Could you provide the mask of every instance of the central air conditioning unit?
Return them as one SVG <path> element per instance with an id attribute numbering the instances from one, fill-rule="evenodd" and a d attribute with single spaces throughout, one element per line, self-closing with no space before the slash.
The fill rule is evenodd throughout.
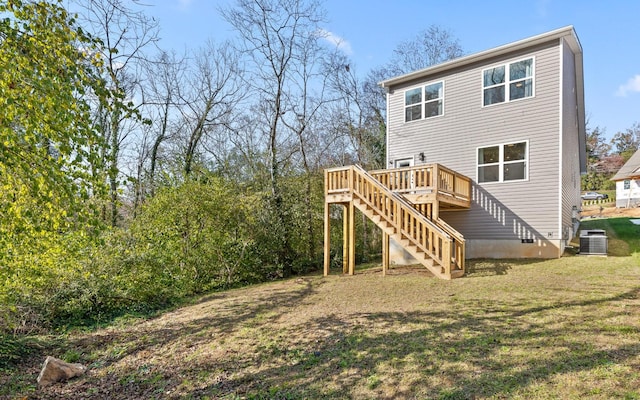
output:
<path id="1" fill-rule="evenodd" d="M 608 247 L 606 232 L 605 230 L 592 229 L 594 230 L 584 230 L 580 231 L 580 244 L 579 255 L 607 255 L 607 245 Z"/>

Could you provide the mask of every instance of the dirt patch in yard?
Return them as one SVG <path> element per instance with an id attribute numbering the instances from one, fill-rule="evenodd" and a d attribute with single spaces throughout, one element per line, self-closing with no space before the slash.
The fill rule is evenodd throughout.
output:
<path id="1" fill-rule="evenodd" d="M 593 205 L 583 206 L 581 214 L 582 218 L 616 218 L 621 217 L 640 218 L 640 208 L 636 207 L 630 208 L 618 208 L 610 204 L 604 204 L 602 205 Z"/>

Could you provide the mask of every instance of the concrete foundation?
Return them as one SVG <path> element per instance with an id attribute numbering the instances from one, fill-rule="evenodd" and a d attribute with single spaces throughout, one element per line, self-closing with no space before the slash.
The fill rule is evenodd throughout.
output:
<path id="1" fill-rule="evenodd" d="M 483 258 L 499 259 L 528 258 L 533 258 L 548 259 L 561 257 L 564 247 L 563 241 L 559 240 L 536 240 L 532 243 L 524 243 L 520 240 L 494 240 L 472 239 L 466 241 L 466 259 Z M 415 259 L 394 240 L 390 240 L 390 263 L 398 265 L 409 265 L 419 263 Z"/>

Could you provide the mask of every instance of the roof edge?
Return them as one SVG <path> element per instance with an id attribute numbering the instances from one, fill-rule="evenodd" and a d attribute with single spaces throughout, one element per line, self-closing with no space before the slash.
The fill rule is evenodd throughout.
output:
<path id="1" fill-rule="evenodd" d="M 637 172 L 640 167 L 640 149 L 638 149 L 623 165 L 616 173 L 611 179 L 612 180 L 616 181 L 628 179 L 635 177 L 640 176 L 640 173 Z"/>
<path id="2" fill-rule="evenodd" d="M 465 56 L 451 60 L 419 70 L 385 80 L 378 83 L 382 88 L 387 88 L 421 78 L 428 75 L 469 64 L 489 58 L 501 55 L 550 41 L 562 38 L 566 38 L 569 45 L 575 54 L 582 54 L 582 47 L 572 24 L 564 27 L 538 35 Z"/>

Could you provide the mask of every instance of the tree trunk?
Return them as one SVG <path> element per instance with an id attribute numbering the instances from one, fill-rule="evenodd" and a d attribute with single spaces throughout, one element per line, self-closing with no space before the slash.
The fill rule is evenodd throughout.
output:
<path id="1" fill-rule="evenodd" d="M 119 147 L 119 114 L 115 109 L 111 114 L 110 134 L 109 163 L 108 175 L 110 195 L 110 223 L 112 227 L 116 227 L 118 222 L 118 184 L 117 180 L 119 171 L 118 167 Z"/>

